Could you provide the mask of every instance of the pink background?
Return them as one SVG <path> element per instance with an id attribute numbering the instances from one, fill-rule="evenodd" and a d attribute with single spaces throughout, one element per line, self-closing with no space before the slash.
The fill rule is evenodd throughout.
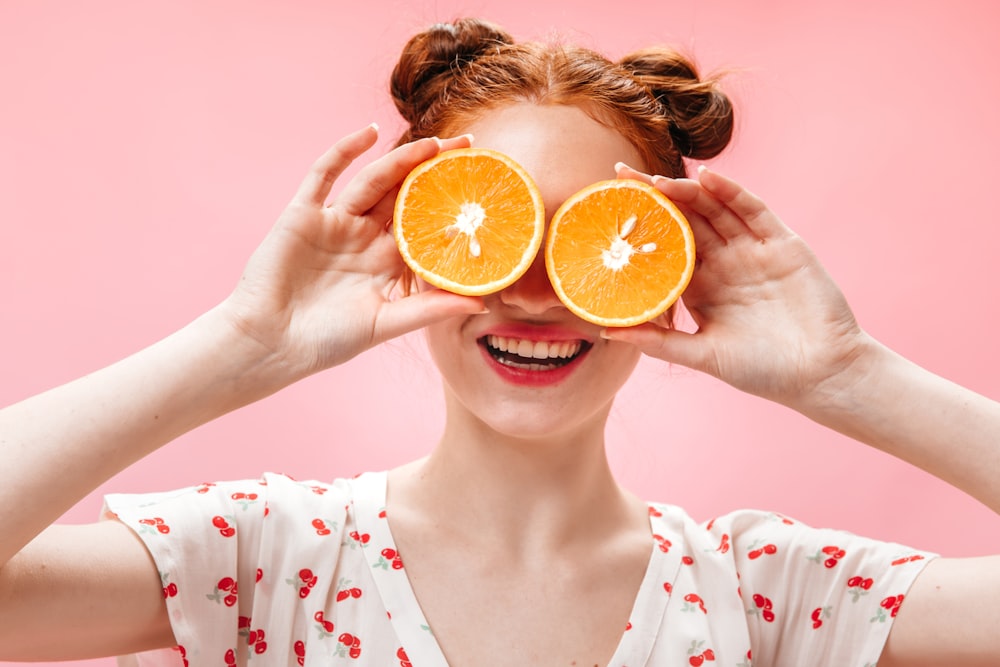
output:
<path id="1" fill-rule="evenodd" d="M 468 14 L 492 18 L 520 37 L 559 34 L 614 55 L 662 41 L 689 49 L 705 69 L 737 68 L 727 83 L 740 112 L 734 144 L 714 165 L 757 192 L 810 242 L 847 294 L 863 326 L 896 349 L 930 369 L 992 397 L 1000 397 L 997 357 L 997 225 L 989 197 L 996 193 L 995 162 L 1000 146 L 997 10 L 988 2 L 906 2 L 898 11 L 855 0 L 819 7 L 791 0 L 641 3 L 496 0 L 385 0 L 287 3 L 184 0 L 142 2 L 5 0 L 0 9 L 0 404 L 6 404 L 100 367 L 167 334 L 222 299 L 315 156 L 338 136 L 374 120 L 383 126 L 382 151 L 400 127 L 385 90 L 388 73 L 406 36 L 428 23 Z M 645 361 L 619 398 L 608 431 L 610 454 L 623 482 L 647 498 L 682 504 L 701 520 L 741 506 L 774 509 L 816 525 L 837 527 L 959 556 L 996 552 L 1000 544 L 997 518 L 976 502 L 925 474 L 828 431 L 796 415 L 681 368 Z M 417 334 L 393 343 L 194 432 L 118 476 L 66 514 L 69 522 L 95 518 L 103 492 L 154 490 L 275 470 L 301 478 L 327 478 L 388 467 L 421 455 L 432 445 L 443 418 L 435 374 Z"/>

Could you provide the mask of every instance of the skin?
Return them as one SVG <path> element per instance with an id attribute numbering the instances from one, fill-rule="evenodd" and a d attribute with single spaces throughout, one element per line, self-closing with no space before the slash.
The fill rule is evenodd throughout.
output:
<path id="1" fill-rule="evenodd" d="M 389 500 L 394 533 L 407 555 L 407 570 L 452 664 L 469 664 L 495 636 L 517 631 L 529 647 L 504 662 L 523 664 L 529 649 L 542 651 L 540 665 L 580 658 L 603 665 L 612 652 L 650 547 L 643 505 L 617 486 L 607 470 L 602 434 L 609 403 L 641 353 L 711 374 L 739 389 L 788 406 L 822 424 L 930 471 L 1000 512 L 999 405 L 898 357 L 861 330 L 842 295 L 805 244 L 750 192 L 718 174 L 704 170 L 694 180 L 656 178 L 643 172 L 634 150 L 577 111 L 523 107 L 491 113 L 471 127 L 478 143 L 512 152 L 538 179 L 549 212 L 575 188 L 612 175 L 619 160 L 618 176 L 648 180 L 683 207 L 697 236 L 700 263 L 684 300 L 700 328 L 693 334 L 668 330 L 656 322 L 625 330 L 598 331 L 573 319 L 553 300 L 536 266 L 515 287 L 481 300 L 430 290 L 394 301 L 388 298 L 402 268 L 387 227 L 396 190 L 407 172 L 442 149 L 469 145 L 470 138 L 416 141 L 368 164 L 327 207 L 331 186 L 345 168 L 375 144 L 377 133 L 371 126 L 348 136 L 319 159 L 225 301 L 177 333 L 117 364 L 0 411 L 0 466 L 9 471 L 0 498 L 0 660 L 78 658 L 168 646 L 173 643 L 156 568 L 138 538 L 116 521 L 74 527 L 49 525 L 64 511 L 115 473 L 185 432 L 412 329 L 427 328 L 428 343 L 445 379 L 447 420 L 441 442 L 428 459 L 391 471 Z M 1000 596 L 1000 560 L 991 558 L 938 560 L 929 565 L 906 597 L 879 665 L 994 664 L 1000 652 L 1000 610 L 985 602 Z M 477 382 L 493 381 L 479 365 L 478 334 L 498 324 L 540 322 L 571 328 L 595 346 L 568 382 L 576 388 L 510 389 L 493 401 Z M 434 597 L 428 590 L 445 575 L 416 535 L 430 524 L 454 540 L 455 550 L 480 557 L 478 575 L 446 588 L 467 591 L 480 584 L 509 624 L 502 633 L 468 624 L 468 598 Z M 552 575 L 549 556 L 567 564 L 566 577 L 591 582 L 598 605 L 563 595 L 563 581 Z M 580 622 L 557 630 L 544 624 L 545 613 L 568 611 Z M 504 593 L 493 582 L 523 575 L 524 587 Z M 619 584 L 600 588 L 600 567 L 611 564 Z M 73 633 L 56 647 L 47 638 L 54 625 Z M 563 647 L 588 636 L 583 655 L 568 656 Z M 469 531 L 488 507 L 491 519 L 488 531 Z M 532 592 L 543 602 L 538 614 L 521 600 Z M 574 525 L 572 517 L 593 511 L 586 525 Z M 75 475 L 64 477 L 50 463 L 57 460 Z"/>

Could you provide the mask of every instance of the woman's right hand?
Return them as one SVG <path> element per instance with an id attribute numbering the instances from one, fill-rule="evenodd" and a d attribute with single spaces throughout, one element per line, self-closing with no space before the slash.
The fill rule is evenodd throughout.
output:
<path id="1" fill-rule="evenodd" d="M 327 200 L 335 181 L 352 162 L 375 144 L 378 134 L 374 124 L 343 138 L 318 159 L 268 236 L 252 256 L 238 286 L 221 308 L 238 330 L 264 348 L 264 352 L 289 376 L 276 379 L 282 385 L 345 361 L 379 343 L 447 317 L 483 311 L 482 300 L 433 289 L 405 296 L 392 294 L 404 270 L 391 230 L 393 208 L 400 183 L 415 166 L 441 151 L 470 145 L 468 136 L 446 140 L 424 139 L 403 145 L 364 167 L 329 205 Z"/>

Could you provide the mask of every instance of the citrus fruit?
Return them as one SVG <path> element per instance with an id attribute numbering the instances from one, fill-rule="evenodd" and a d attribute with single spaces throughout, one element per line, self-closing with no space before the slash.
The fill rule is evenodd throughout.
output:
<path id="1" fill-rule="evenodd" d="M 405 179 L 397 196 L 394 213 L 394 235 L 403 259 L 416 275 L 431 285 L 464 295 L 483 295 L 498 291 L 510 285 L 528 270 L 541 247 L 545 224 L 544 204 L 536 185 L 524 169 L 508 156 L 488 149 L 462 148 L 443 152 L 416 167 Z"/>
<path id="2" fill-rule="evenodd" d="M 555 292 L 568 309 L 580 318 L 602 326 L 623 327 L 639 324 L 662 314 L 678 299 L 692 277 L 695 260 L 694 238 L 688 222 L 673 203 L 652 186 L 634 180 L 620 179 L 599 182 L 585 188 L 566 200 L 553 216 L 545 248 L 546 269 Z"/>

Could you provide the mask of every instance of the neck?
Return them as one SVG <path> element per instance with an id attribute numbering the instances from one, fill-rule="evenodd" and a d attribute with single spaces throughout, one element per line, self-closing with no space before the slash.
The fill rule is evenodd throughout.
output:
<path id="1" fill-rule="evenodd" d="M 625 527 L 645 529 L 644 504 L 621 489 L 614 480 L 605 454 L 603 429 L 608 410 L 572 430 L 540 436 L 516 436 L 500 433 L 461 410 L 451 410 L 442 439 L 430 457 L 395 471 L 390 479 L 394 499 L 402 500 L 415 511 L 433 519 L 434 528 L 468 539 L 487 541 L 492 548 L 529 553 L 540 548 L 551 550 L 570 548 L 613 533 Z"/>

